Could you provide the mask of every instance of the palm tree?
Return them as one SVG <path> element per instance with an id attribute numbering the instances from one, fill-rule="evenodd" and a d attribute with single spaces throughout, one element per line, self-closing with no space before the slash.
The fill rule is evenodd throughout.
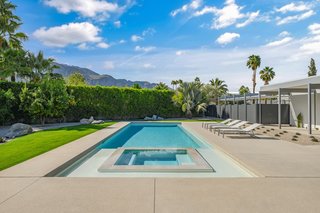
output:
<path id="1" fill-rule="evenodd" d="M 3 56 L 5 59 L 4 61 L 0 63 L 0 70 L 2 70 L 0 73 L 0 77 L 4 79 L 8 77 L 11 77 L 11 81 L 14 82 L 16 81 L 16 76 L 23 77 L 31 76 L 30 75 L 32 71 L 28 64 L 28 61 L 27 52 L 21 49 L 17 49 L 9 48 L 2 51 L 3 52 Z"/>
<path id="2" fill-rule="evenodd" d="M 35 56 L 32 52 L 28 54 L 30 66 L 32 67 L 33 71 L 33 75 L 31 76 L 31 80 L 34 82 L 38 82 L 47 74 L 52 74 L 53 70 L 59 68 L 59 66 L 55 65 L 54 62 L 55 60 L 52 58 L 47 58 L 49 59 L 44 58 L 43 52 L 42 51 L 38 51 L 40 52 Z"/>
<path id="3" fill-rule="evenodd" d="M 169 90 L 169 88 L 165 83 L 161 82 L 155 86 L 154 89 L 159 90 Z"/>
<path id="4" fill-rule="evenodd" d="M 225 81 L 218 79 L 220 78 L 217 78 L 210 80 L 210 83 L 212 87 L 212 98 L 216 99 L 215 100 L 216 105 L 218 101 L 218 99 L 219 97 L 227 93 L 228 91 L 228 87 L 225 83 Z"/>
<path id="5" fill-rule="evenodd" d="M 192 117 L 192 112 L 194 109 L 197 113 L 206 111 L 207 103 L 205 102 L 205 98 L 203 97 L 201 89 L 193 82 L 189 83 L 187 82 L 183 82 L 177 90 L 176 93 L 173 97 L 173 101 L 176 105 L 180 106 L 183 112 L 185 112 L 187 117 L 190 118 Z"/>
<path id="6" fill-rule="evenodd" d="M 264 81 L 264 85 L 268 85 L 271 80 L 275 77 L 275 72 L 274 72 L 272 67 L 265 67 L 264 69 L 260 71 L 260 79 Z"/>
<path id="7" fill-rule="evenodd" d="M 22 24 L 21 19 L 17 16 L 13 14 L 13 12 L 16 8 L 16 6 L 7 0 L 0 0 L 0 47 L 1 49 L 12 48 L 21 49 L 22 47 L 22 41 L 24 41 L 28 39 L 27 35 L 21 32 L 16 32 Z"/>
<path id="8" fill-rule="evenodd" d="M 239 94 L 242 95 L 250 93 L 250 91 L 249 87 L 247 87 L 243 85 L 239 88 Z"/>
<path id="9" fill-rule="evenodd" d="M 175 90 L 175 86 L 179 83 L 178 82 L 177 80 L 172 80 L 171 83 L 172 87 L 173 85 L 173 90 Z"/>
<path id="10" fill-rule="evenodd" d="M 252 92 L 255 93 L 256 81 L 256 71 L 259 66 L 260 68 L 261 63 L 261 59 L 260 56 L 256 55 L 252 55 L 248 57 L 247 66 L 250 70 L 251 68 L 253 72 L 252 79 L 253 84 L 253 88 Z"/>

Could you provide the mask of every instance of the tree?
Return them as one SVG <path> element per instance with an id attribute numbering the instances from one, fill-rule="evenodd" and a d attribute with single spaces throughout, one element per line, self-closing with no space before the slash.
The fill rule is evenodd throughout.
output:
<path id="1" fill-rule="evenodd" d="M 264 69 L 260 71 L 260 79 L 264 81 L 264 85 L 268 85 L 271 80 L 274 79 L 275 75 L 275 72 L 274 72 L 272 67 L 265 67 Z"/>
<path id="2" fill-rule="evenodd" d="M 142 88 L 138 83 L 134 83 L 132 86 L 132 88 L 138 89 L 142 89 Z"/>
<path id="3" fill-rule="evenodd" d="M 317 70 L 314 59 L 312 57 L 311 59 L 309 67 L 308 65 L 309 70 L 308 73 L 308 77 L 317 75 Z"/>
<path id="4" fill-rule="evenodd" d="M 260 68 L 261 63 L 261 59 L 260 56 L 256 55 L 252 55 L 248 57 L 247 66 L 250 70 L 251 68 L 253 72 L 252 78 L 253 86 L 252 92 L 255 93 L 256 81 L 256 71 L 259 66 Z"/>
<path id="5" fill-rule="evenodd" d="M 250 93 L 250 91 L 249 87 L 247 87 L 243 85 L 239 88 L 239 94 L 242 95 Z"/>
<path id="6" fill-rule="evenodd" d="M 12 67 L 6 67 L 11 61 L 13 59 L 7 56 L 12 56 L 12 51 L 9 52 L 10 49 L 17 50 L 22 50 L 22 41 L 26 41 L 28 37 L 22 32 L 17 32 L 22 23 L 20 18 L 12 13 L 16 8 L 16 6 L 7 0 L 0 0 L 0 51 L 1 61 L 0 74 L 1 80 L 9 76 L 4 76 L 10 74 L 11 74 L 11 80 L 15 81 L 16 70 L 13 72 L 9 72 L 8 69 L 12 71 Z M 18 61 L 13 61 L 18 63 Z"/>
<path id="7" fill-rule="evenodd" d="M 212 91 L 211 94 L 213 99 L 215 99 L 215 103 L 217 104 L 218 100 L 219 97 L 226 94 L 228 91 L 228 87 L 225 83 L 225 81 L 218 79 L 220 78 L 216 78 L 211 80 L 210 79 L 210 83 L 212 87 L 212 89 L 211 87 Z"/>
<path id="8" fill-rule="evenodd" d="M 28 53 L 29 61 L 30 66 L 32 67 L 33 71 L 31 78 L 31 81 L 36 83 L 41 81 L 46 74 L 50 74 L 56 69 L 60 67 L 54 64 L 55 59 L 51 58 L 46 59 L 42 51 L 39 51 L 37 55 L 36 56 L 32 53 Z"/>
<path id="9" fill-rule="evenodd" d="M 1 50 L 9 48 L 20 49 L 22 49 L 22 41 L 24 41 L 28 39 L 27 35 L 21 32 L 17 32 L 22 23 L 20 17 L 17 16 L 13 14 L 13 12 L 16 8 L 16 6 L 9 1 L 7 0 L 0 0 L 0 48 Z"/>
<path id="10" fill-rule="evenodd" d="M 48 73 L 43 79 L 40 83 L 39 86 L 31 90 L 27 88 L 27 86 L 24 87 L 19 95 L 21 103 L 20 105 L 20 109 L 30 114 L 33 118 L 40 119 L 41 124 L 44 125 L 46 118 L 51 117 L 63 117 L 66 110 L 70 105 L 74 104 L 73 97 L 67 93 L 67 89 L 65 83 L 63 79 L 52 79 Z"/>
<path id="11" fill-rule="evenodd" d="M 169 90 L 169 88 L 165 83 L 161 82 L 155 86 L 154 89 L 159 90 Z"/>
<path id="12" fill-rule="evenodd" d="M 85 85 L 87 84 L 85 79 L 83 75 L 79 72 L 73 72 L 67 79 L 67 83 L 70 85 L 77 85 L 77 86 L 81 85 Z"/>
<path id="13" fill-rule="evenodd" d="M 201 78 L 197 77 L 194 79 L 194 83 L 197 84 L 198 87 L 202 87 L 203 85 L 203 84 L 200 79 Z"/>
<path id="14" fill-rule="evenodd" d="M 0 74 L 1 77 L 4 78 L 11 77 L 11 81 L 14 82 L 16 81 L 16 76 L 22 77 L 26 77 L 30 76 L 32 71 L 28 63 L 28 61 L 27 52 L 21 49 L 17 49 L 9 48 L 5 50 L 3 50 L 3 55 L 5 59 L 3 62 L 0 62 L 0 68 L 2 71 Z"/>
<path id="15" fill-rule="evenodd" d="M 13 118 L 14 117 L 11 109 L 13 105 L 15 102 L 15 98 L 13 93 L 11 89 L 7 90 L 7 91 L 0 89 L 0 122 L 1 124 L 5 124 L 5 122 Z"/>
<path id="16" fill-rule="evenodd" d="M 197 113 L 206 111 L 207 104 L 205 101 L 205 97 L 203 97 L 202 93 L 201 88 L 197 87 L 199 86 L 193 82 L 189 83 L 188 82 L 184 82 L 184 83 L 180 85 L 172 99 L 175 104 L 176 105 L 180 107 L 182 111 L 186 113 L 187 118 L 192 118 L 192 112 L 194 109 Z"/>
<path id="17" fill-rule="evenodd" d="M 171 84 L 173 88 L 173 90 L 175 90 L 175 86 L 178 85 L 178 81 L 177 80 L 173 80 L 172 79 Z"/>

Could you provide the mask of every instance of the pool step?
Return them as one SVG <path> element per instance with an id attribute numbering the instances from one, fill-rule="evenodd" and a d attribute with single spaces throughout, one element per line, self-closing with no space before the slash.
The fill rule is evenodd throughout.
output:
<path id="1" fill-rule="evenodd" d="M 194 165 L 194 163 L 190 157 L 188 156 L 190 155 L 184 154 L 177 154 L 176 157 L 176 159 L 178 163 L 178 165 Z"/>

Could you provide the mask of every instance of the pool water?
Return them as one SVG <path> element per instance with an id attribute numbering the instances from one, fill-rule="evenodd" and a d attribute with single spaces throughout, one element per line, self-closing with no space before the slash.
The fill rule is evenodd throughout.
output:
<path id="1" fill-rule="evenodd" d="M 200 148 L 200 143 L 197 143 L 195 138 L 189 134 L 182 128 L 180 124 L 161 124 L 153 123 L 149 124 L 143 123 L 132 123 L 120 131 L 110 138 L 105 140 L 98 148 L 101 149 L 113 149 L 121 147 L 140 147 L 149 148 L 153 147 L 180 148 Z"/>
<path id="2" fill-rule="evenodd" d="M 159 150 L 126 150 L 124 151 L 116 162 L 115 165 L 145 165 L 149 166 L 156 165 L 167 165 L 165 166 L 172 165 L 193 165 L 195 164 L 192 159 L 187 152 L 187 150 L 161 150 L 157 149 Z"/>
<path id="3" fill-rule="evenodd" d="M 104 140 L 98 145 L 81 154 L 77 159 L 62 166 L 55 176 L 72 177 L 173 177 L 252 177 L 251 173 L 241 167 L 226 155 L 218 150 L 209 145 L 203 140 L 199 139 L 192 134 L 194 134 L 182 127 L 181 123 L 134 122 L 127 125 Z"/>

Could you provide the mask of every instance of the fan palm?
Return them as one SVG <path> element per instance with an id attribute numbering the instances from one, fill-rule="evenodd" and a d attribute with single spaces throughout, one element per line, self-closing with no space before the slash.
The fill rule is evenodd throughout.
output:
<path id="1" fill-rule="evenodd" d="M 264 69 L 260 71 L 260 79 L 264 81 L 264 85 L 268 85 L 271 80 L 275 77 L 275 72 L 274 72 L 272 67 L 265 67 Z"/>
<path id="2" fill-rule="evenodd" d="M 212 89 L 211 95 L 212 93 L 212 98 L 216 99 L 215 100 L 216 105 L 218 101 L 218 99 L 219 97 L 227 93 L 228 91 L 228 87 L 226 83 L 225 85 L 225 81 L 218 79 L 220 78 L 217 78 L 210 80 L 210 83 L 212 87 L 211 89 Z"/>
<path id="3" fill-rule="evenodd" d="M 249 87 L 247 87 L 243 85 L 239 88 L 239 94 L 242 95 L 250 93 L 250 91 Z"/>
<path id="4" fill-rule="evenodd" d="M 205 98 L 203 97 L 201 89 L 193 82 L 189 83 L 187 82 L 183 82 L 177 90 L 175 95 L 173 96 L 173 100 L 176 105 L 181 106 L 182 111 L 185 112 L 187 117 L 191 118 L 192 116 L 192 111 L 194 110 L 198 113 L 202 111 L 203 112 L 207 111 L 206 110 L 207 105 L 205 101 Z"/>
<path id="5" fill-rule="evenodd" d="M 252 55 L 250 56 L 249 57 L 247 62 L 247 66 L 250 70 L 251 68 L 253 72 L 252 78 L 253 86 L 252 92 L 255 93 L 256 81 L 256 71 L 259 66 L 260 68 L 261 63 L 261 59 L 260 56 L 256 55 Z"/>

